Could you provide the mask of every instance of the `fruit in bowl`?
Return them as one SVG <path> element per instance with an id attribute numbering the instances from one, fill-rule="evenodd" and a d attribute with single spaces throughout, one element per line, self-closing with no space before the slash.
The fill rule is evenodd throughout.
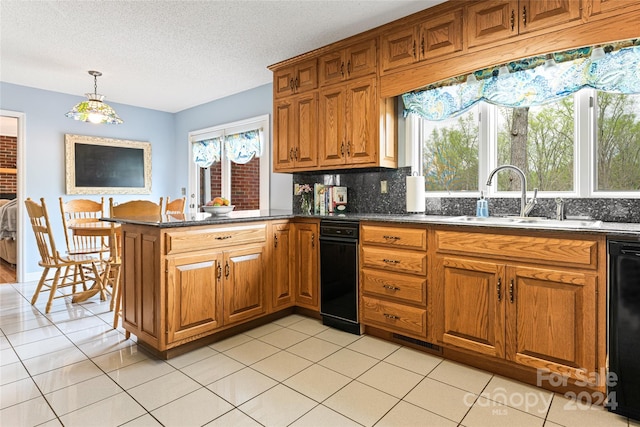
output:
<path id="1" fill-rule="evenodd" d="M 221 197 L 217 197 L 208 202 L 203 206 L 203 210 L 208 213 L 216 215 L 225 215 L 229 213 L 234 210 L 234 205 L 230 205 L 230 201 L 228 199 Z"/>
<path id="2" fill-rule="evenodd" d="M 230 206 L 230 202 L 228 199 L 221 197 L 215 197 L 215 198 L 206 203 L 205 206 Z"/>

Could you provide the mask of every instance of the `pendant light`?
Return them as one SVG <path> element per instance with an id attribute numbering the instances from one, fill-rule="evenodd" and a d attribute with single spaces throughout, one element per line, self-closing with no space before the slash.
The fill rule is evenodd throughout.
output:
<path id="1" fill-rule="evenodd" d="M 65 115 L 67 117 L 86 122 L 90 122 L 96 124 L 120 124 L 124 122 L 109 105 L 103 102 L 104 96 L 97 93 L 97 78 L 103 74 L 98 71 L 88 71 L 88 73 L 94 77 L 94 93 L 86 93 L 87 100 L 81 102 L 75 106 Z"/>

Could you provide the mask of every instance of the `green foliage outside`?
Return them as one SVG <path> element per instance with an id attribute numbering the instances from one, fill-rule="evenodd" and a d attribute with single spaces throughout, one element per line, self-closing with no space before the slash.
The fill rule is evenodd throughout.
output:
<path id="1" fill-rule="evenodd" d="M 541 191 L 572 191 L 574 183 L 574 115 L 574 103 L 572 95 L 557 102 L 529 108 L 526 145 L 526 159 L 515 165 L 522 169 L 527 177 L 528 191 L 537 188 Z M 640 95 L 619 95 L 599 92 L 597 103 L 597 142 L 596 153 L 597 175 L 597 190 L 614 191 L 640 190 Z M 478 177 L 478 126 L 473 112 L 468 112 L 454 119 L 435 125 L 425 137 L 422 149 L 423 171 L 426 183 L 426 191 L 475 191 L 479 190 Z M 499 107 L 498 111 L 497 128 L 498 165 L 513 164 L 511 151 L 515 138 L 512 138 L 512 119 L 514 109 Z M 506 190 L 510 188 L 511 173 L 502 173 L 497 176 L 499 190 Z"/>

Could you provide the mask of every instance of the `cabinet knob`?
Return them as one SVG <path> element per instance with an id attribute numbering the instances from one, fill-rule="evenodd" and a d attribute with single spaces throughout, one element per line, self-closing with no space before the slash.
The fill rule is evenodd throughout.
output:
<path id="1" fill-rule="evenodd" d="M 344 140 L 341 144 L 340 153 L 341 153 L 341 157 L 344 157 L 344 145 L 345 147 Z"/>
<path id="2" fill-rule="evenodd" d="M 399 319 L 399 316 L 398 316 L 391 314 L 387 313 L 383 313 L 383 316 L 387 318 L 388 319 L 394 320 Z"/>
<path id="3" fill-rule="evenodd" d="M 342 77 L 344 77 L 344 62 L 341 63 L 340 72 Z"/>
<path id="4" fill-rule="evenodd" d="M 383 259 L 383 263 L 384 262 L 388 264 L 399 264 L 400 262 L 399 260 Z"/>
<path id="5" fill-rule="evenodd" d="M 496 287 L 497 291 L 497 297 L 499 303 L 501 300 L 501 278 L 498 278 Z"/>
<path id="6" fill-rule="evenodd" d="M 425 44 L 424 35 L 421 39 L 421 55 L 424 56 L 425 54 Z"/>
<path id="7" fill-rule="evenodd" d="M 277 234 L 274 233 L 274 247 L 277 248 L 278 244 L 278 238 Z"/>
<path id="8" fill-rule="evenodd" d="M 350 75 L 351 71 L 351 62 L 352 61 L 348 60 L 347 65 L 347 74 Z"/>
<path id="9" fill-rule="evenodd" d="M 347 156 L 350 156 L 350 141 L 348 141 L 346 145 L 346 148 Z"/>
<path id="10" fill-rule="evenodd" d="M 228 261 L 225 264 L 225 277 L 228 278 L 230 273 L 230 267 Z"/>
<path id="11" fill-rule="evenodd" d="M 416 44 L 415 39 L 413 43 L 412 53 L 414 57 L 415 59 L 416 57 Z"/>
<path id="12" fill-rule="evenodd" d="M 510 20 L 511 31 L 513 31 L 515 26 L 515 12 L 512 8 Z"/>
<path id="13" fill-rule="evenodd" d="M 383 288 L 394 291 L 399 291 L 400 289 L 401 288 L 392 285 L 388 285 L 386 284 L 381 286 L 383 287 Z"/>
<path id="14" fill-rule="evenodd" d="M 526 28 L 527 20 L 527 13 L 526 6 L 523 6 L 522 18 L 523 24 Z"/>

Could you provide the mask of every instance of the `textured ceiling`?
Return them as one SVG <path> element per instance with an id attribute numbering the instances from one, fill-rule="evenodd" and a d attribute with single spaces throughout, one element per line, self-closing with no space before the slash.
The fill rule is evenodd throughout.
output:
<path id="1" fill-rule="evenodd" d="M 104 74 L 98 78 L 98 93 L 105 95 L 107 102 L 121 103 L 170 112 L 176 112 L 270 82 L 272 77 L 266 66 L 378 26 L 442 2 L 438 0 L 407 1 L 401 0 L 281 1 L 277 0 L 245 1 L 41 1 L 1 0 L 0 5 L 0 81 L 81 96 L 87 92 L 93 92 L 93 78 L 87 74 L 87 70 L 98 70 Z"/>

